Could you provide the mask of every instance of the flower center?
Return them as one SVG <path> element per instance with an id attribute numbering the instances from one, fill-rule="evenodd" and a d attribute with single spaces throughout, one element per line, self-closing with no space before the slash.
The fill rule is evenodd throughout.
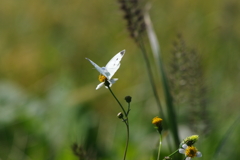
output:
<path id="1" fill-rule="evenodd" d="M 187 157 L 191 157 L 192 158 L 196 156 L 197 152 L 197 151 L 196 147 L 192 146 L 188 146 L 186 150 L 185 149 L 185 154 Z"/>
<path id="2" fill-rule="evenodd" d="M 100 74 L 98 79 L 99 79 L 100 82 L 105 82 L 106 79 L 107 81 L 107 79 L 104 75 Z"/>

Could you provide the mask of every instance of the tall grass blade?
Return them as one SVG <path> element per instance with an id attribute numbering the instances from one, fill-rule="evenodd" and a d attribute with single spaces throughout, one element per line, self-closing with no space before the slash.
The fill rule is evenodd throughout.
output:
<path id="1" fill-rule="evenodd" d="M 163 67 L 162 61 L 160 55 L 160 47 L 158 42 L 157 37 L 152 25 L 150 17 L 147 11 L 144 14 L 144 18 L 146 26 L 146 28 L 150 44 L 151 45 L 153 54 L 156 60 L 156 62 L 159 68 L 160 73 L 162 80 L 165 97 L 166 104 L 167 106 L 168 122 L 171 132 L 172 132 L 174 141 L 175 147 L 179 147 L 180 142 L 178 133 L 177 118 L 175 113 L 175 109 L 173 105 L 173 100 L 171 95 L 170 92 L 166 75 L 164 70 Z"/>
<path id="2" fill-rule="evenodd" d="M 240 119 L 240 116 L 238 117 L 237 118 L 228 129 L 221 140 L 214 154 L 213 159 L 217 159 L 217 157 L 223 148 L 225 146 L 226 148 L 226 145 L 225 145 L 224 145 L 231 134 L 236 127 L 239 123 Z"/>
<path id="3" fill-rule="evenodd" d="M 159 69 L 160 67 L 160 60 L 159 62 L 160 56 L 160 46 L 156 35 L 153 28 L 153 25 L 152 25 L 150 17 L 147 11 L 146 11 L 144 15 L 145 25 L 146 23 L 146 29 L 149 41 L 150 41 L 150 43 L 153 55 L 154 55 L 155 62 L 158 67 Z M 148 8 L 149 5 L 146 7 L 148 11 L 149 6 Z"/>

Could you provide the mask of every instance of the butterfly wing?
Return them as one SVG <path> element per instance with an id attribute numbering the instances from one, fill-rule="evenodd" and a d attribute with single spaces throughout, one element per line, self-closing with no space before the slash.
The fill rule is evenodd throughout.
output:
<path id="1" fill-rule="evenodd" d="M 124 50 L 122 51 L 121 51 L 117 54 L 107 63 L 106 67 L 105 67 L 108 73 L 110 73 L 109 78 L 110 80 L 111 78 L 119 68 L 120 66 L 120 62 L 125 53 L 125 50 Z"/>
<path id="2" fill-rule="evenodd" d="M 95 63 L 89 59 L 87 58 L 86 58 L 99 72 L 103 75 L 109 79 L 110 79 L 109 76 L 110 78 L 110 73 L 107 71 L 105 67 L 100 67 Z"/>

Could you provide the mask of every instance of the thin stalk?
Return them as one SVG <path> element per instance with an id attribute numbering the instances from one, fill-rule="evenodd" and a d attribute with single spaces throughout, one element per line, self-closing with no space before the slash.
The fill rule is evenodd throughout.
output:
<path id="1" fill-rule="evenodd" d="M 129 142 L 129 125 L 128 116 L 127 119 L 124 121 L 126 125 L 127 129 L 127 135 L 126 146 L 124 154 L 124 156 L 123 160 L 127 159 L 126 158 L 127 151 Z"/>
<path id="2" fill-rule="evenodd" d="M 123 160 L 127 159 L 126 158 L 128 148 L 129 140 L 129 123 L 128 116 L 130 105 L 129 103 L 129 107 L 127 112 L 126 112 L 122 105 L 115 95 L 112 91 L 110 87 L 108 86 L 107 86 L 109 90 L 113 96 L 120 106 L 122 110 L 123 111 L 126 118 L 126 119 L 123 120 L 126 125 L 127 129 L 127 136 L 126 145 L 125 149 L 124 156 Z"/>
<path id="3" fill-rule="evenodd" d="M 128 103 L 128 106 L 127 115 L 127 117 L 130 111 L 130 103 Z"/>
<path id="4" fill-rule="evenodd" d="M 165 157 L 170 157 L 177 153 L 179 150 L 178 149 L 171 154 Z M 166 160 L 166 158 L 163 159 Z"/>
<path id="5" fill-rule="evenodd" d="M 159 160 L 160 159 L 160 155 L 162 143 L 162 134 L 160 132 L 160 138 L 159 142 L 158 155 L 157 160 Z"/>
<path id="6" fill-rule="evenodd" d="M 115 95 L 112 91 L 110 87 L 108 86 L 107 86 L 109 90 L 113 96 L 120 106 L 122 110 L 123 111 L 125 116 L 127 117 L 127 113 L 120 102 L 119 101 Z"/>

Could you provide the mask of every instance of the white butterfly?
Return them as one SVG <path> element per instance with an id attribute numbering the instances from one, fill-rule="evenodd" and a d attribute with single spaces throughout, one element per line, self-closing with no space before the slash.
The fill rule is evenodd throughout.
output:
<path id="1" fill-rule="evenodd" d="M 100 73 L 99 79 L 101 82 L 96 88 L 96 90 L 103 86 L 104 84 L 105 78 L 107 79 L 110 84 L 110 88 L 114 82 L 115 83 L 118 79 L 116 78 L 111 79 L 112 77 L 119 68 L 120 66 L 120 62 L 125 53 L 125 50 L 120 51 L 118 54 L 117 54 L 109 61 L 105 67 L 100 67 L 92 61 L 90 59 L 86 58 Z"/>

